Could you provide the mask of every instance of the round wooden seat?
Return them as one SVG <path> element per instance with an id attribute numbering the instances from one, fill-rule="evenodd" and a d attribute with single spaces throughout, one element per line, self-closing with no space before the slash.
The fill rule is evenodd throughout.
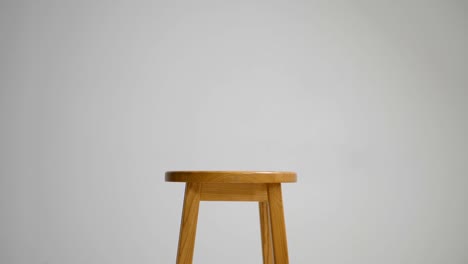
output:
<path id="1" fill-rule="evenodd" d="M 213 183 L 288 183 L 297 181 L 297 177 L 296 173 L 292 172 L 257 171 L 168 171 L 165 175 L 165 180 L 168 182 Z"/>

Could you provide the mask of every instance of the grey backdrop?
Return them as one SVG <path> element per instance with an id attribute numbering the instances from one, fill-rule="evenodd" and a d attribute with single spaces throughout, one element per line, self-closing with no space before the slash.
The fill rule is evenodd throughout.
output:
<path id="1" fill-rule="evenodd" d="M 184 188 L 182 184 L 163 182 L 163 172 L 174 169 L 292 170 L 299 172 L 299 182 L 283 188 L 291 264 L 352 264 L 468 264 L 467 164 L 468 104 L 468 5 L 463 1 L 319 1 L 31 1 L 2 1 L 0 5 L 0 123 L 0 264 L 138 264 L 174 263 Z M 261 263 L 258 213 L 255 203 L 202 203 L 194 263 Z"/>

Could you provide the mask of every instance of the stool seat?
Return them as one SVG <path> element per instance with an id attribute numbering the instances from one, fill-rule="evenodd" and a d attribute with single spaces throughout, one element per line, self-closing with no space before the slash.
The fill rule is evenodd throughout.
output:
<path id="1" fill-rule="evenodd" d="M 259 171 L 168 171 L 165 175 L 165 180 L 168 182 L 181 182 L 204 183 L 289 183 L 297 181 L 297 176 L 295 172 Z"/>

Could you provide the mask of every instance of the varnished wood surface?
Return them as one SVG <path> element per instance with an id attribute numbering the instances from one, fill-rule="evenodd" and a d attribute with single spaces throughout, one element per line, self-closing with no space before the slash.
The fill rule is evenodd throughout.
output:
<path id="1" fill-rule="evenodd" d="M 233 184 L 229 183 L 200 183 L 201 187 L 201 200 L 204 201 L 267 201 L 268 197 L 267 192 L 267 184 L 257 183 L 254 184 L 240 183 Z"/>
<path id="2" fill-rule="evenodd" d="M 178 246 L 178 250 L 176 264 L 192 264 L 194 249 L 199 207 L 201 188 L 200 184 L 196 183 L 187 183 L 185 192 L 182 216 L 180 228 L 179 242 Z"/>
<path id="3" fill-rule="evenodd" d="M 200 201 L 258 201 L 260 218 L 263 264 L 289 264 L 281 185 L 282 182 L 296 182 L 296 172 L 264 172 L 242 171 L 174 171 L 166 173 L 166 181 L 186 182 L 186 186 L 180 231 L 176 264 L 192 264 Z"/>
<path id="4" fill-rule="evenodd" d="M 288 264 L 289 262 L 287 243 L 285 223 L 283 204 L 282 197 L 281 184 L 268 184 L 268 200 L 270 216 L 270 221 L 272 234 L 273 246 L 273 250 L 275 263 Z"/>
<path id="5" fill-rule="evenodd" d="M 273 253 L 271 233 L 270 222 L 269 209 L 268 202 L 259 202 L 259 214 L 260 218 L 261 236 L 262 249 L 263 263 L 266 264 L 273 264 Z"/>
<path id="6" fill-rule="evenodd" d="M 168 171 L 165 175 L 165 180 L 169 182 L 186 182 L 209 183 L 280 183 L 297 182 L 297 176 L 295 172 L 285 172 L 263 171 Z"/>

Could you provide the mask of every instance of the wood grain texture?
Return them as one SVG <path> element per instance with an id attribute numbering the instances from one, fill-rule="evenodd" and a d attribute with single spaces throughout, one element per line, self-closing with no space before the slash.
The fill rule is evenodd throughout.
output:
<path id="1" fill-rule="evenodd" d="M 183 208 L 180 230 L 177 258 L 176 263 L 179 264 L 191 264 L 192 262 L 194 250 L 196 232 L 198 217 L 199 206 L 201 189 L 201 185 L 197 183 L 187 183 L 186 185 Z"/>
<path id="2" fill-rule="evenodd" d="M 267 201 L 268 197 L 267 192 L 267 188 L 266 184 L 253 184 L 237 183 L 233 184 L 229 183 L 201 183 L 201 195 L 200 199 L 203 201 Z"/>
<path id="3" fill-rule="evenodd" d="M 262 249 L 263 263 L 266 264 L 273 264 L 273 253 L 271 233 L 270 224 L 269 209 L 268 202 L 259 202 L 259 211 L 260 219 L 261 235 Z"/>
<path id="4" fill-rule="evenodd" d="M 166 181 L 181 182 L 186 182 L 185 192 L 176 264 L 191 264 L 193 259 L 199 207 L 200 201 L 258 201 L 260 218 L 263 264 L 289 264 L 281 185 L 282 182 L 296 182 L 296 172 L 268 172 L 246 171 L 168 171 L 166 175 Z"/>
<path id="5" fill-rule="evenodd" d="M 281 184 L 277 183 L 268 184 L 268 200 L 270 215 L 271 230 L 272 232 L 273 248 L 275 263 L 288 264 L 289 262 L 287 243 L 284 213 L 282 197 Z"/>
<path id="6" fill-rule="evenodd" d="M 165 180 L 171 182 L 187 182 L 210 183 L 278 183 L 297 182 L 297 177 L 295 172 L 283 172 L 261 171 L 168 171 L 165 175 Z"/>

